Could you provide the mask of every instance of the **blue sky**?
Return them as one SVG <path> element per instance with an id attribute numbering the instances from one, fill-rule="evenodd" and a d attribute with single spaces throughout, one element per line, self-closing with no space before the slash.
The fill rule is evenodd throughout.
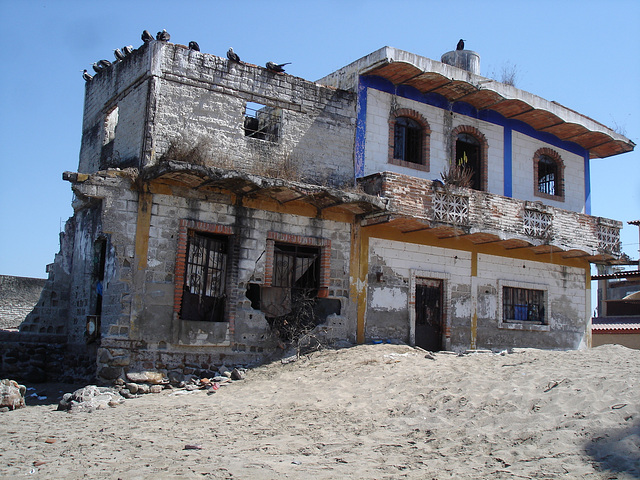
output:
<path id="1" fill-rule="evenodd" d="M 184 44 L 196 39 L 203 52 L 224 56 L 231 45 L 246 62 L 262 65 L 267 61 L 292 62 L 286 72 L 313 81 L 383 46 L 388 45 L 438 60 L 444 52 L 454 49 L 459 38 L 466 38 L 466 48 L 480 53 L 482 75 L 498 74 L 505 65 L 517 66 L 517 87 L 564 105 L 619 131 L 636 143 L 640 143 L 640 4 L 637 0 L 575 1 L 400 1 L 197 1 L 83 1 L 0 0 L 0 30 L 3 34 L 3 47 L 0 51 L 0 209 L 0 274 L 46 278 L 45 268 L 59 250 L 59 232 L 72 213 L 70 184 L 62 180 L 63 171 L 76 171 L 80 146 L 84 85 L 80 72 L 102 57 L 113 61 L 113 49 L 127 45 L 140 46 L 140 32 L 168 29 L 172 42 Z M 632 153 L 592 161 L 592 214 L 624 221 L 623 250 L 634 258 L 638 258 L 638 228 L 625 223 L 640 218 L 640 148 Z"/>

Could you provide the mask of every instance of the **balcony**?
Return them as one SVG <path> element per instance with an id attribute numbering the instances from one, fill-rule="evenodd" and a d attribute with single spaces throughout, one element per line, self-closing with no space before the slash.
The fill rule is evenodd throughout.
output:
<path id="1" fill-rule="evenodd" d="M 507 249 L 529 249 L 539 254 L 557 253 L 565 258 L 581 257 L 593 263 L 605 263 L 614 261 L 620 256 L 620 236 L 621 222 L 560 209 L 538 202 L 524 201 L 472 189 L 445 185 L 438 181 L 432 181 L 390 172 L 383 172 L 360 179 L 360 183 L 366 193 L 388 199 L 388 208 L 385 212 L 366 217 L 362 225 L 386 223 L 405 233 L 427 230 L 439 238 L 464 237 L 476 244 L 495 243 Z"/>

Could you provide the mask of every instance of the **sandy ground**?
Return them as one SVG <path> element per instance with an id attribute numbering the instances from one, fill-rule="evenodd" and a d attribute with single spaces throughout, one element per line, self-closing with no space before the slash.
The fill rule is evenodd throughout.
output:
<path id="1" fill-rule="evenodd" d="M 221 387 L 214 396 L 202 391 L 167 390 L 127 400 L 123 405 L 98 411 L 71 413 L 57 411 L 54 404 L 35 405 L 0 415 L 0 477 L 5 478 L 100 478 L 145 479 L 149 478 L 318 479 L 360 478 L 465 479 L 635 479 L 640 478 L 640 352 L 619 346 L 605 346 L 585 351 L 555 352 L 524 349 L 501 355 L 481 353 L 462 356 L 440 353 L 428 359 L 425 352 L 402 345 L 364 345 L 345 349 L 320 351 L 290 364 L 275 363 L 249 371 L 245 380 Z"/>

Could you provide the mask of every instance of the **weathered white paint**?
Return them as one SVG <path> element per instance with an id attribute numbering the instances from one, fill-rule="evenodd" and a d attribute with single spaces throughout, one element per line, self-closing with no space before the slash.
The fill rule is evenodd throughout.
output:
<path id="1" fill-rule="evenodd" d="M 381 288 L 376 288 L 372 290 L 370 305 L 371 307 L 389 311 L 400 311 L 406 309 L 407 303 L 407 294 L 398 288 L 392 288 L 385 287 Z"/>

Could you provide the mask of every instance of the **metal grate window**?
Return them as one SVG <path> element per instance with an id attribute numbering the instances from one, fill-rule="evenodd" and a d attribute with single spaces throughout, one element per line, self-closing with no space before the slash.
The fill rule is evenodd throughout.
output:
<path id="1" fill-rule="evenodd" d="M 546 155 L 541 155 L 538 164 L 538 191 L 550 195 L 558 195 L 557 185 L 558 181 L 558 167 L 556 162 L 550 157 Z"/>
<path id="2" fill-rule="evenodd" d="M 395 122 L 394 131 L 394 158 L 412 163 L 423 164 L 422 151 L 422 144 L 423 130 L 420 124 L 416 121 L 407 117 L 398 117 Z"/>
<path id="3" fill-rule="evenodd" d="M 189 231 L 183 301 L 182 305 L 181 318 L 186 320 L 209 321 L 224 321 L 225 315 L 227 255 L 228 246 L 227 237 L 203 234 L 193 231 Z"/>
<path id="4" fill-rule="evenodd" d="M 542 290 L 527 289 L 512 287 L 503 287 L 503 317 L 504 321 L 527 321 L 545 324 L 544 291 Z"/>
<path id="5" fill-rule="evenodd" d="M 274 246 L 274 263 L 272 287 L 278 287 L 289 288 L 295 290 L 313 291 L 317 289 L 319 285 L 320 255 L 320 249 L 316 247 L 309 247 L 297 245 L 282 244 L 276 243 Z"/>

